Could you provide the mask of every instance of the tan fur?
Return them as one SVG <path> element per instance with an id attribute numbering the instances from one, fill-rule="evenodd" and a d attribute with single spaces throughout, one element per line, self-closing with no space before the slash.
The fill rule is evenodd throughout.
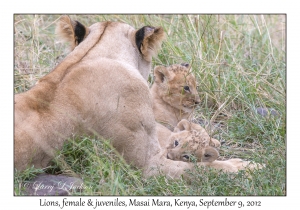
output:
<path id="1" fill-rule="evenodd" d="M 166 158 L 179 161 L 191 162 L 195 161 L 202 162 L 211 162 L 215 160 L 219 157 L 219 153 L 216 148 L 209 145 L 209 139 L 202 138 L 201 133 L 194 130 L 187 130 L 183 129 L 175 133 L 171 132 L 162 125 L 158 123 L 157 126 L 158 137 L 160 144 L 162 148 L 166 148 Z"/>
<path id="2" fill-rule="evenodd" d="M 61 149 L 65 139 L 75 134 L 85 133 L 90 134 L 96 133 L 111 140 L 117 151 L 121 153 L 128 162 L 139 167 L 144 167 L 152 155 L 159 153 L 160 149 L 156 136 L 155 121 L 153 114 L 150 94 L 146 79 L 150 71 L 151 63 L 144 59 L 144 55 L 140 53 L 135 42 L 135 34 L 137 30 L 124 23 L 114 22 L 103 22 L 94 24 L 88 28 L 88 33 L 82 43 L 76 46 L 72 52 L 51 72 L 39 80 L 39 83 L 26 92 L 15 95 L 15 111 L 14 156 L 15 168 L 22 170 L 31 165 L 38 168 L 45 167 L 54 156 L 55 152 Z M 70 32 L 73 28 L 73 21 L 64 15 L 58 25 L 57 31 L 75 42 L 74 32 Z M 163 34 L 162 28 L 156 28 L 152 34 L 155 38 L 148 33 L 147 37 L 149 45 L 158 47 L 156 42 L 162 43 L 156 33 Z"/>
<path id="3" fill-rule="evenodd" d="M 155 81 L 151 89 L 151 94 L 153 98 L 153 109 L 156 121 L 163 124 L 171 130 L 175 129 L 174 128 L 181 119 L 189 119 L 191 114 L 194 109 L 195 105 L 199 104 L 200 100 L 196 88 L 196 80 L 194 76 L 190 71 L 190 67 L 189 64 L 175 64 L 167 67 L 161 66 L 157 66 L 154 70 Z M 185 87 L 188 87 L 188 90 L 185 90 Z"/>
<path id="4" fill-rule="evenodd" d="M 184 119 L 180 121 L 174 129 L 174 132 L 178 132 L 184 130 L 193 130 L 197 132 L 202 139 L 204 139 L 204 141 L 208 141 L 210 146 L 212 146 L 219 149 L 221 145 L 219 141 L 218 140 L 211 137 L 209 135 L 205 129 L 201 126 L 198 124 L 190 122 L 187 120 Z"/>
<path id="5" fill-rule="evenodd" d="M 58 25 L 56 28 L 56 33 L 60 38 L 62 40 L 69 43 L 70 45 L 71 50 L 73 50 L 79 43 L 78 44 L 78 39 L 76 36 L 74 31 L 76 26 L 78 23 L 78 22 L 71 19 L 67 16 L 62 16 L 60 19 L 59 23 L 58 21 Z M 86 31 L 84 38 L 89 34 L 89 28 L 85 27 Z"/>
<path id="6" fill-rule="evenodd" d="M 215 139 L 210 137 L 206 130 L 201 126 L 197 124 L 192 123 L 185 119 L 181 119 L 178 123 L 174 129 L 174 132 L 172 132 L 167 128 L 163 125 L 159 123 L 156 124 L 158 137 L 161 147 L 166 150 L 163 154 L 163 157 L 167 156 L 168 160 L 169 159 L 185 162 L 196 161 L 198 166 L 209 167 L 227 172 L 236 172 L 243 169 L 248 168 L 252 170 L 262 168 L 262 165 L 245 161 L 237 158 L 224 161 L 220 161 L 216 160 L 219 156 L 219 152 L 215 149 L 220 147 L 221 145 L 219 141 Z M 157 96 L 153 103 L 164 100 L 159 100 L 159 87 L 151 91 L 152 96 Z M 170 106 L 159 106 L 160 113 L 165 113 Z M 171 117 L 165 116 L 166 121 L 171 121 L 173 116 L 171 114 Z M 171 101 L 175 104 L 179 104 L 175 97 Z M 175 145 L 175 141 L 177 141 L 178 145 Z M 177 163 L 181 165 L 185 163 Z"/>
<path id="7" fill-rule="evenodd" d="M 145 27 L 145 38 L 142 43 L 141 47 L 141 51 L 144 56 L 144 59 L 149 62 L 151 62 L 152 57 L 156 55 L 161 45 L 162 40 L 163 40 L 165 35 L 163 31 L 158 28 L 151 27 L 147 26 L 149 27 Z"/>
<path id="8" fill-rule="evenodd" d="M 172 178 L 177 178 L 185 174 L 185 170 L 193 168 L 193 163 L 169 160 L 165 155 L 165 150 L 160 147 L 157 137 L 156 128 L 156 123 L 153 112 L 150 92 L 146 80 L 149 74 L 151 63 L 148 59 L 152 52 L 143 49 L 141 54 L 135 42 L 137 30 L 124 23 L 114 22 L 99 22 L 89 27 L 84 40 L 76 46 L 72 52 L 52 71 L 47 75 L 40 79 L 39 83 L 26 92 L 15 95 L 14 167 L 18 170 L 22 170 L 33 165 L 37 168 L 46 167 L 57 151 L 61 149 L 65 140 L 75 134 L 96 134 L 111 140 L 112 144 L 128 163 L 143 169 L 145 176 L 157 175 L 160 171 Z M 210 166 L 232 172 L 245 168 L 240 164 L 225 163 L 211 162 L 199 162 L 200 166 Z M 161 28 L 156 28 L 145 37 L 149 46 L 158 46 L 163 33 Z M 64 23 L 57 26 L 62 27 L 58 31 L 69 33 L 73 26 L 65 15 L 62 19 Z"/>
<path id="9" fill-rule="evenodd" d="M 206 139 L 201 138 L 200 133 L 195 130 L 191 127 L 186 127 L 182 130 L 177 130 L 177 132 L 172 132 L 167 128 L 159 123 L 158 122 L 156 126 L 157 130 L 157 135 L 162 149 L 159 155 L 157 155 L 150 160 L 151 163 L 161 161 L 161 164 L 154 167 L 149 167 L 145 173 L 147 176 L 154 175 L 158 172 L 168 175 L 173 178 L 177 178 L 182 175 L 187 178 L 189 177 L 181 171 L 182 168 L 186 169 L 193 171 L 194 169 L 193 163 L 188 163 L 194 159 L 187 160 L 181 156 L 188 154 L 195 157 L 195 161 L 199 161 L 195 164 L 199 167 L 205 167 L 201 170 L 205 170 L 205 168 L 211 168 L 219 170 L 225 172 L 232 172 L 234 173 L 244 169 L 254 170 L 261 169 L 263 166 L 259 164 L 237 158 L 221 161 L 216 160 L 219 154 L 215 148 L 210 146 Z M 181 144 L 176 147 L 180 150 L 174 151 L 174 140 L 178 140 Z M 205 157 L 205 153 L 202 152 L 209 154 L 208 157 Z M 187 143 L 187 147 L 183 146 Z M 165 160 L 166 156 L 169 159 Z M 198 150 L 198 153 L 194 152 Z"/>
<path id="10" fill-rule="evenodd" d="M 209 136 L 205 129 L 198 125 L 194 123 L 190 123 L 187 119 L 191 116 L 194 106 L 199 103 L 200 100 L 197 93 L 196 86 L 196 80 L 194 76 L 189 69 L 189 64 L 186 63 L 182 64 L 175 64 L 167 67 L 159 66 L 154 69 L 155 82 L 151 88 L 151 94 L 153 98 L 153 109 L 156 120 L 171 130 L 175 129 L 174 131 L 176 132 L 184 130 L 190 130 L 192 129 L 200 133 L 201 138 L 208 140 L 211 146 L 218 148 L 220 148 L 221 145 L 219 141 Z M 185 91 L 183 86 L 188 86 L 190 91 Z"/>
<path id="11" fill-rule="evenodd" d="M 200 133 L 196 131 L 192 130 L 188 131 L 189 130 L 185 130 L 177 133 L 173 133 L 169 139 L 170 143 L 168 147 L 166 148 L 168 149 L 167 158 L 174 160 L 189 162 L 193 161 L 204 162 L 211 162 L 215 160 L 219 157 L 219 154 L 217 150 L 213 147 L 209 146 L 209 139 L 203 139 Z"/>

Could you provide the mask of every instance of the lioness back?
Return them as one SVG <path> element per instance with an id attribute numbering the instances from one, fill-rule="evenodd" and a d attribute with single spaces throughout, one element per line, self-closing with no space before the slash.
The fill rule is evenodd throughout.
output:
<path id="1" fill-rule="evenodd" d="M 96 23 L 88 27 L 84 26 L 77 21 L 73 21 L 67 16 L 62 16 L 58 24 L 57 30 L 64 39 L 71 43 L 72 50 L 61 63 L 56 66 L 49 74 L 40 79 L 36 85 L 26 92 L 15 95 L 15 110 L 14 161 L 16 169 L 22 170 L 33 165 L 37 168 L 45 168 L 57 151 L 61 149 L 65 140 L 75 134 L 95 134 L 111 140 L 113 145 L 126 161 L 140 168 L 144 168 L 148 163 L 150 157 L 158 153 L 160 149 L 157 139 L 155 129 L 156 124 L 153 113 L 150 93 L 146 80 L 150 71 L 152 56 L 156 54 L 164 37 L 163 29 L 159 27 L 146 26 L 137 30 L 125 23 L 107 21 Z"/>

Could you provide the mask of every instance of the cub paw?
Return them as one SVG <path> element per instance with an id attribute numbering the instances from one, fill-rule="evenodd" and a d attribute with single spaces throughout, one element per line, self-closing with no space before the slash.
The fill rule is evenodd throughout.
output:
<path id="1" fill-rule="evenodd" d="M 240 170 L 245 170 L 247 169 L 252 170 L 256 170 L 261 169 L 265 167 L 265 164 L 262 164 L 256 163 L 252 161 L 245 161 L 241 159 L 237 158 L 232 159 L 228 160 L 228 161 Z"/>

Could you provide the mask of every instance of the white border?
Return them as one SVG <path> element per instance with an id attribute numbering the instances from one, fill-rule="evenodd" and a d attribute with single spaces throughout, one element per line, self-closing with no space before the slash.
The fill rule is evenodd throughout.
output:
<path id="1" fill-rule="evenodd" d="M 1 103 L 1 140 L 4 144 L 1 148 L 1 180 L 0 185 L 1 205 L 6 209 L 12 209 L 28 207 L 32 209 L 40 209 L 39 202 L 39 198 L 29 197 L 14 197 L 13 194 L 13 130 L 13 25 L 13 13 L 123 13 L 227 13 L 287 13 L 287 70 L 288 91 L 287 95 L 288 109 L 287 108 L 288 126 L 287 156 L 288 162 L 287 197 L 228 197 L 229 200 L 258 200 L 262 201 L 262 209 L 298 206 L 298 201 L 297 190 L 299 186 L 296 178 L 299 166 L 296 162 L 297 158 L 295 155 L 299 145 L 300 139 L 296 138 L 299 119 L 297 115 L 300 106 L 298 99 L 300 94 L 297 85 L 299 82 L 299 41 L 300 37 L 298 31 L 299 25 L 298 5 L 289 2 L 269 1 L 255 0 L 247 1 L 233 0 L 221 1 L 195 1 L 188 0 L 176 2 L 172 1 L 166 2 L 154 0 L 150 1 L 82 1 L 34 1 L 30 0 L 22 1 L 18 1 L 10 0 L 1 6 L 1 15 L 0 24 L 2 29 L 0 33 L 1 41 L 1 61 L 2 67 L 0 71 L 1 77 L 1 97 L 4 97 Z M 188 200 L 195 199 L 199 200 L 199 197 L 179 197 Z M 162 199 L 173 201 L 175 197 L 162 197 Z M 70 200 L 79 200 L 79 197 L 70 197 Z M 62 201 L 63 197 L 55 197 L 54 200 L 58 199 Z M 225 197 L 214 197 L 217 200 L 221 200 Z M 84 197 L 86 200 L 90 198 L 95 200 L 95 197 Z M 202 197 L 208 200 L 214 198 L 212 197 Z M 130 197 L 123 197 L 122 198 L 127 199 Z M 50 200 L 51 196 L 46 198 Z M 97 199 L 106 199 L 104 197 Z"/>

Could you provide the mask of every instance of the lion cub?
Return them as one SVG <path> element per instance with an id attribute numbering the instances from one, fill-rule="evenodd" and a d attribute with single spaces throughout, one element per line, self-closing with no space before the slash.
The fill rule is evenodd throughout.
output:
<path id="1" fill-rule="evenodd" d="M 200 137 L 204 139 L 209 140 L 209 145 L 214 147 L 220 150 L 221 144 L 218 140 L 211 137 L 209 135 L 205 129 L 201 126 L 198 124 L 190 122 L 187 120 L 184 119 L 180 121 L 174 129 L 174 132 L 178 132 L 184 130 L 193 130 L 199 133 Z"/>
<path id="2" fill-rule="evenodd" d="M 154 72 L 155 80 L 150 90 L 153 100 L 153 109 L 156 121 L 168 127 L 168 129 L 173 130 L 173 129 L 181 119 L 189 119 L 190 116 L 196 105 L 200 103 L 200 99 L 197 92 L 196 87 L 196 80 L 194 75 L 190 71 L 190 65 L 186 63 L 182 64 L 175 64 L 167 67 L 163 66 L 159 66 L 155 67 Z"/>
<path id="3" fill-rule="evenodd" d="M 159 142 L 162 148 L 166 150 L 166 157 L 171 160 L 189 162 L 212 162 L 216 160 L 219 156 L 219 152 L 215 147 L 211 146 L 211 142 L 210 138 L 197 130 L 192 129 L 189 122 L 187 120 L 183 120 L 178 123 L 178 125 L 174 131 L 172 132 L 162 125 L 157 122 L 157 133 Z"/>

